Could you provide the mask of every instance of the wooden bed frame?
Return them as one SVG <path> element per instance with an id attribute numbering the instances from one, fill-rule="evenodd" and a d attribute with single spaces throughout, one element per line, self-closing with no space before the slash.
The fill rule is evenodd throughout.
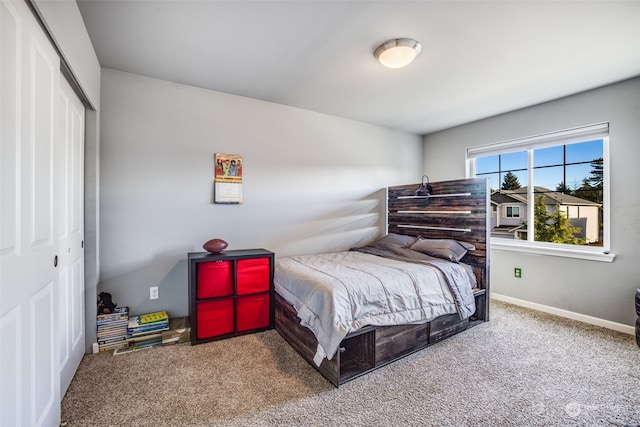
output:
<path id="1" fill-rule="evenodd" d="M 477 249 L 466 254 L 461 262 L 471 265 L 477 278 L 478 287 L 474 292 L 476 303 L 476 311 L 469 319 L 461 320 L 457 314 L 445 315 L 423 324 L 418 324 L 378 327 L 368 326 L 348 334 L 340 345 L 340 349 L 331 360 L 324 359 L 319 367 L 312 361 L 317 349 L 317 340 L 309 329 L 301 325 L 294 308 L 276 293 L 275 326 L 280 335 L 305 359 L 336 387 L 369 372 L 460 332 L 472 326 L 489 320 L 489 240 L 490 222 L 489 183 L 487 179 L 467 179 L 429 183 L 425 182 L 388 188 L 387 232 L 431 238 L 455 239 L 472 243 Z"/>

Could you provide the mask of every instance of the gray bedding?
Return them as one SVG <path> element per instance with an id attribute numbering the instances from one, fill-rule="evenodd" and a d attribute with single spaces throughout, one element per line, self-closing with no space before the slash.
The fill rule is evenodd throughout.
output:
<path id="1" fill-rule="evenodd" d="M 469 266 L 439 259 L 396 245 L 379 243 L 343 252 L 285 257 L 277 259 L 274 280 L 275 290 L 296 309 L 302 325 L 308 327 L 315 335 L 318 341 L 318 348 L 314 361 L 319 365 L 324 357 L 333 358 L 341 342 L 347 334 L 367 325 L 383 326 L 426 322 L 442 315 L 458 313 L 463 320 L 475 312 L 475 301 L 472 290 L 476 285 L 475 278 Z"/>

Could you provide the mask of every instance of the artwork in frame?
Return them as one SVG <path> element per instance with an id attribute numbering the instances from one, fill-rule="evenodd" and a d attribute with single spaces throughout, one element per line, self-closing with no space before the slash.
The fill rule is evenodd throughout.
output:
<path id="1" fill-rule="evenodd" d="M 243 203 L 242 188 L 242 180 L 243 166 L 242 155 L 233 154 L 215 153 L 214 200 L 215 203 L 228 204 L 239 204 Z"/>

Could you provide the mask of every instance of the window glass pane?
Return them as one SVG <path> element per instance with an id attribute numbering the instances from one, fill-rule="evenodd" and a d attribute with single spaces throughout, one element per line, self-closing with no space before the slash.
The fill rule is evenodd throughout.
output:
<path id="1" fill-rule="evenodd" d="M 496 172 L 497 173 L 480 174 L 476 174 L 476 177 L 481 178 L 489 178 L 490 180 L 490 188 L 491 192 L 498 190 L 500 187 L 500 174 Z"/>
<path id="2" fill-rule="evenodd" d="M 520 217 L 520 208 L 517 206 L 510 206 L 512 207 L 507 207 L 506 217 L 510 217 L 516 218 Z"/>
<path id="3" fill-rule="evenodd" d="M 602 158 L 603 156 L 603 140 L 596 140 L 587 142 L 567 145 L 566 148 L 567 163 L 586 162 L 590 162 L 595 159 Z"/>
<path id="4" fill-rule="evenodd" d="M 500 174 L 500 187 L 498 188 L 505 189 L 513 189 L 515 188 L 509 185 L 512 181 L 508 176 L 510 174 L 514 176 L 517 181 L 515 181 L 516 185 L 515 189 L 516 188 L 521 188 L 527 186 L 528 179 L 528 175 L 526 169 L 524 170 L 509 171 Z"/>
<path id="5" fill-rule="evenodd" d="M 590 178 L 592 175 L 591 173 L 594 169 L 590 163 L 581 163 L 583 164 L 567 165 L 566 169 L 567 177 L 567 183 L 569 188 L 575 191 L 576 190 L 583 186 L 585 179 L 591 184 Z"/>
<path id="6" fill-rule="evenodd" d="M 556 165 L 560 165 L 564 164 L 564 151 L 563 146 L 556 146 L 540 149 L 534 150 L 534 167 L 549 166 Z"/>
<path id="7" fill-rule="evenodd" d="M 590 179 L 590 177 L 596 177 L 598 174 L 594 172 L 594 168 L 590 165 L 571 165 L 566 168 L 573 175 L 577 176 L 582 176 L 581 180 L 575 188 L 572 194 L 582 199 L 597 203 L 602 203 L 603 199 L 603 182 L 601 176 L 596 179 Z"/>
<path id="8" fill-rule="evenodd" d="M 558 189 L 564 181 L 564 166 L 556 166 L 554 167 L 546 167 L 538 168 L 534 169 L 534 181 L 535 187 L 542 187 L 548 190 L 554 191 Z"/>
<path id="9" fill-rule="evenodd" d="M 508 171 L 525 170 L 526 172 L 527 166 L 527 154 L 526 150 L 521 152 L 517 152 L 500 155 L 500 167 L 501 171 Z"/>
<path id="10" fill-rule="evenodd" d="M 602 209 L 595 201 L 602 191 L 592 187 L 589 183 L 592 169 L 591 164 L 580 164 L 534 169 L 535 188 L 534 195 L 534 241 L 581 245 L 602 246 Z M 557 184 L 563 183 L 565 174 L 567 181 L 566 186 L 561 187 Z"/>
<path id="11" fill-rule="evenodd" d="M 475 166 L 477 175 L 488 173 L 497 172 L 499 171 L 499 155 L 484 157 L 477 158 Z"/>

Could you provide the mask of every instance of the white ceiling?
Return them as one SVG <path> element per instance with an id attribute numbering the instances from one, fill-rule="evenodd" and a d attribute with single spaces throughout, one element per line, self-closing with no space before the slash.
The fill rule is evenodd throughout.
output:
<path id="1" fill-rule="evenodd" d="M 154 1 L 78 0 L 79 7 L 102 67 L 110 68 L 381 125 L 419 134 L 424 134 L 554 99 L 640 75 L 640 1 L 303 1 L 205 1 L 169 0 Z M 374 59 L 373 50 L 386 39 L 411 37 L 422 43 L 422 53 L 407 68 L 394 70 L 383 67 Z"/>

